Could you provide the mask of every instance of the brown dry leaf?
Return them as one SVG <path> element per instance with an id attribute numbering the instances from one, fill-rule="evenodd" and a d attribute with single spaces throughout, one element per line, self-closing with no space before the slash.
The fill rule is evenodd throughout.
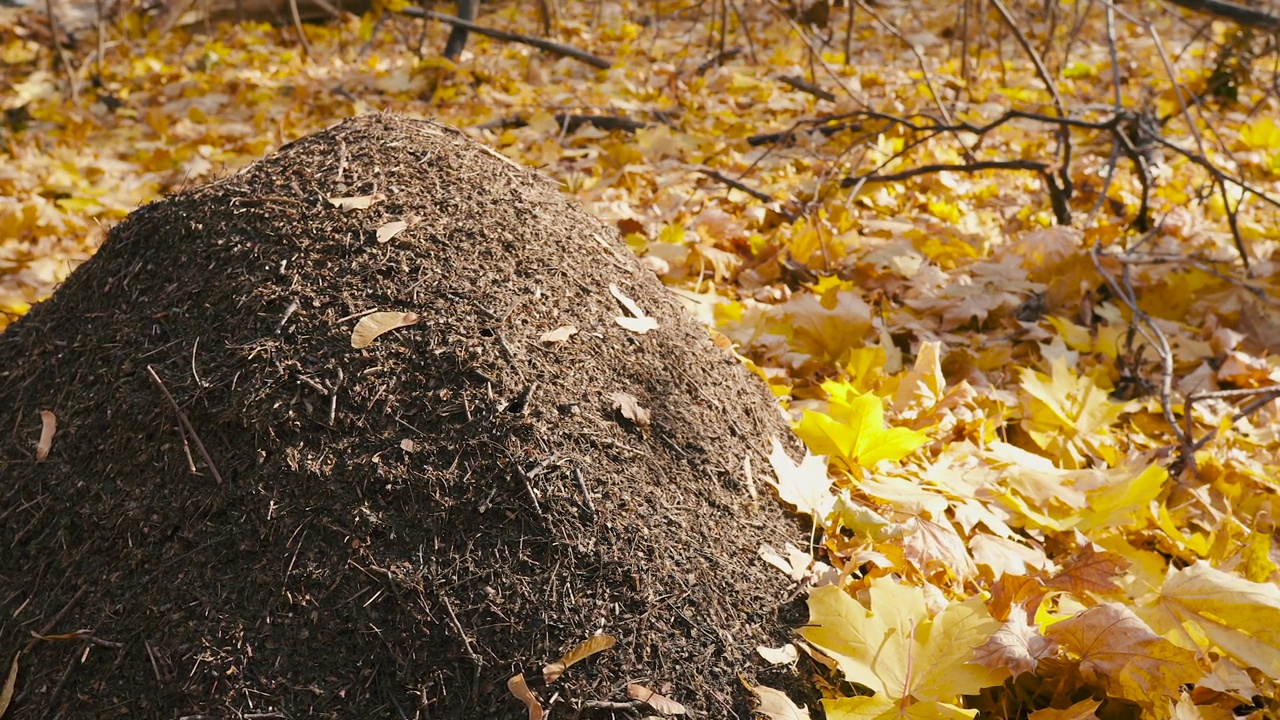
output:
<path id="1" fill-rule="evenodd" d="M 683 715 L 688 711 L 682 704 L 655 692 L 646 687 L 636 684 L 627 684 L 627 694 L 629 698 L 644 703 L 655 711 L 664 715 Z"/>
<path id="2" fill-rule="evenodd" d="M 992 586 L 992 597 L 988 604 L 988 608 L 994 618 L 1002 621 L 1008 618 L 1012 610 L 1018 606 L 1035 607 L 1039 605 L 1041 598 L 1048 592 L 1043 582 L 1037 578 L 1006 575 L 997 580 Z"/>
<path id="3" fill-rule="evenodd" d="M 53 412 L 41 409 L 40 414 L 42 422 L 42 427 L 40 437 L 36 449 L 36 460 L 39 462 L 46 460 L 50 452 L 53 439 L 57 426 L 57 419 Z"/>
<path id="4" fill-rule="evenodd" d="M 528 708 L 529 720 L 542 720 L 544 713 L 543 708 L 528 687 L 523 674 L 518 674 L 508 679 L 507 686 L 512 695 L 523 702 Z"/>
<path id="5" fill-rule="evenodd" d="M 379 227 L 376 232 L 376 240 L 379 244 L 388 242 L 398 234 L 412 225 L 416 218 L 411 217 L 405 220 L 395 221 L 389 222 Z"/>
<path id="6" fill-rule="evenodd" d="M 992 669 L 1004 668 L 1009 670 L 1015 678 L 1022 673 L 1034 673 L 1041 658 L 1051 656 L 1056 649 L 1053 643 L 1042 635 L 1037 626 L 1028 622 L 1025 612 L 1014 612 L 1008 621 L 983 644 L 974 650 L 974 661 Z"/>
<path id="7" fill-rule="evenodd" d="M 369 346 L 378 336 L 389 331 L 397 328 L 415 325 L 420 321 L 421 317 L 413 313 L 393 312 L 374 312 L 360 319 L 353 331 L 351 341 L 352 347 L 359 349 Z"/>
<path id="8" fill-rule="evenodd" d="M 549 684 L 555 681 L 571 666 L 590 656 L 613 647 L 616 643 L 616 638 L 612 636 L 603 634 L 594 636 L 576 646 L 562 657 L 559 661 L 548 664 L 543 669 L 544 682 Z"/>
<path id="9" fill-rule="evenodd" d="M 335 208 L 345 211 L 360 209 L 366 209 L 379 202 L 386 199 L 386 195 L 382 193 L 375 193 L 370 195 L 346 197 L 327 197 L 328 202 L 332 204 Z"/>
<path id="10" fill-rule="evenodd" d="M 577 328 L 571 325 L 564 325 L 540 335 L 539 341 L 545 343 L 555 343 L 564 342 L 578 332 Z"/>
<path id="11" fill-rule="evenodd" d="M 623 417 L 631 421 L 639 428 L 646 429 L 650 426 L 651 420 L 649 411 L 641 406 L 635 397 L 627 393 L 615 392 L 609 396 L 613 403 L 613 408 L 621 413 Z"/>
<path id="12" fill-rule="evenodd" d="M 0 719 L 4 716 L 11 701 L 14 693 L 19 667 L 20 652 L 15 654 L 3 687 L 0 690 Z"/>
<path id="13" fill-rule="evenodd" d="M 1120 593 L 1121 589 L 1115 581 L 1131 564 L 1117 553 L 1095 550 L 1092 545 L 1087 545 L 1063 565 L 1061 571 L 1046 581 L 1044 585 L 1053 590 L 1064 590 L 1076 596 L 1083 596 L 1086 592 L 1102 596 L 1114 595 Z"/>
<path id="14" fill-rule="evenodd" d="M 763 686 L 750 687 L 760 701 L 755 711 L 771 720 L 810 720 L 811 716 L 806 708 L 796 706 L 787 695 L 777 690 Z"/>
<path id="15" fill-rule="evenodd" d="M 1177 646 L 1157 634 L 1128 608 L 1117 603 L 1103 603 L 1047 628 L 1047 636 L 1079 658 L 1080 671 L 1087 680 L 1101 682 L 1112 695 L 1136 702 L 1150 712 L 1163 709 L 1169 698 L 1178 696 L 1183 685 L 1195 682 L 1205 674 L 1196 661 L 1195 653 Z"/>

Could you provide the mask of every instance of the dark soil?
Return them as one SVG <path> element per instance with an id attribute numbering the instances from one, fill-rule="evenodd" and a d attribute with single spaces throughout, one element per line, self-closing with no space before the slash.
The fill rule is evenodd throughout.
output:
<path id="1" fill-rule="evenodd" d="M 25 647 L 11 718 L 524 718 L 526 711 L 505 686 L 520 671 L 556 717 L 641 717 L 599 707 L 626 700 L 627 681 L 664 692 L 704 718 L 748 717 L 750 708 L 739 676 L 797 691 L 806 684 L 790 670 L 761 670 L 754 646 L 784 642 L 804 615 L 782 574 L 756 559 L 757 546 L 805 537 L 760 483 L 770 436 L 789 442 L 788 428 L 760 383 L 717 347 L 618 243 L 616 234 L 563 197 L 552 183 L 440 125 L 374 114 L 296 142 L 241 173 L 136 211 L 58 293 L 0 335 L 0 645 L 4 668 Z M 350 344 L 356 315 L 373 309 L 415 312 L 423 321 L 382 336 L 362 351 Z M 572 668 L 553 686 L 542 685 L 541 666 L 601 631 L 618 637 L 617 646 Z M 644 336 L 619 328 L 611 282 L 661 323 Z M 41 409 L 54 411 L 60 425 L 47 461 L 35 461 Z M 609 395 L 631 393 L 653 416 L 647 429 L 621 417 Z M 367 209 L 339 210 L 324 198 L 378 193 L 387 198 Z M 376 242 L 376 228 L 413 215 L 420 221 L 387 243 Z M 581 331 L 562 345 L 539 342 L 540 335 L 565 324 Z M 752 501 L 744 461 L 754 469 L 762 498 Z M 37 641 L 31 635 L 79 631 L 79 638 Z"/>

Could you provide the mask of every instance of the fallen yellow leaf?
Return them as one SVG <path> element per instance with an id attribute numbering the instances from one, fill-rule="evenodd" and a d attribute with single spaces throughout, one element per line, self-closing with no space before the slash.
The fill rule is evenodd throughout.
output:
<path id="1" fill-rule="evenodd" d="M 590 656 L 610 648 L 616 644 L 616 639 L 612 636 L 603 634 L 594 636 L 576 646 L 563 656 L 559 661 L 548 664 L 543 669 L 544 681 L 549 684 L 555 681 L 571 666 Z"/>

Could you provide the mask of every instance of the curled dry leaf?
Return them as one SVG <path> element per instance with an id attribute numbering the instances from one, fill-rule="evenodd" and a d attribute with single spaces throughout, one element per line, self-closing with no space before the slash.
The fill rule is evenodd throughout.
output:
<path id="1" fill-rule="evenodd" d="M 529 720 L 542 720 L 544 713 L 543 709 L 539 702 L 528 687 L 523 674 L 518 674 L 508 679 L 507 686 L 512 695 L 523 702 L 528 709 Z"/>
<path id="2" fill-rule="evenodd" d="M 775 689 L 763 686 L 753 686 L 752 690 L 756 695 L 759 701 L 756 712 L 773 720 L 810 720 L 811 716 L 806 708 L 796 706 L 787 695 Z"/>
<path id="3" fill-rule="evenodd" d="M 756 650 L 763 659 L 773 665 L 781 665 L 795 663 L 798 659 L 799 655 L 799 651 L 795 644 L 789 643 L 779 648 L 771 648 L 764 646 L 757 646 Z"/>
<path id="4" fill-rule="evenodd" d="M 376 231 L 376 240 L 379 244 L 388 242 L 401 232 L 410 226 L 411 222 L 404 220 L 389 222 L 379 227 Z"/>
<path id="5" fill-rule="evenodd" d="M 545 333 L 540 336 L 539 341 L 545 343 L 557 343 L 566 341 L 579 331 L 576 327 L 569 325 L 565 325 Z"/>
<path id="6" fill-rule="evenodd" d="M 682 715 L 687 712 L 686 708 L 678 702 L 657 693 L 644 686 L 636 684 L 627 684 L 627 694 L 630 699 L 644 703 L 655 711 L 664 715 Z"/>
<path id="7" fill-rule="evenodd" d="M 375 312 L 361 318 L 353 330 L 351 341 L 352 347 L 359 349 L 369 346 L 378 336 L 396 328 L 414 325 L 420 321 L 421 317 L 413 313 L 393 312 Z"/>
<path id="8" fill-rule="evenodd" d="M 345 211 L 360 209 L 366 209 L 379 202 L 386 199 L 386 195 L 382 193 L 375 193 L 370 195 L 346 197 L 327 197 L 328 202 L 332 204 L 335 208 Z"/>
<path id="9" fill-rule="evenodd" d="M 609 284 L 609 291 L 628 312 L 635 318 L 642 318 L 646 317 L 646 313 L 639 307 L 637 303 L 621 291 L 616 284 Z"/>
<path id="10" fill-rule="evenodd" d="M 615 392 L 610 395 L 614 409 L 619 411 L 623 417 L 629 420 L 640 428 L 645 429 L 649 427 L 651 420 L 649 411 L 641 406 L 635 397 L 627 393 Z"/>
<path id="11" fill-rule="evenodd" d="M 609 287 L 609 291 L 631 316 L 621 316 L 615 318 L 615 322 L 625 329 L 639 334 L 643 334 L 659 327 L 658 322 L 649 316 L 639 307 L 637 303 L 622 292 L 616 285 L 611 283 Z"/>
<path id="12" fill-rule="evenodd" d="M 581 643 L 568 652 L 558 661 L 544 666 L 543 671 L 544 681 L 549 684 L 556 680 L 572 665 L 590 656 L 612 647 L 616 644 L 616 638 L 609 635 L 596 635 Z"/>
<path id="13" fill-rule="evenodd" d="M 36 449 L 36 460 L 39 462 L 46 460 L 50 452 L 54 435 L 56 431 L 57 421 L 55 414 L 51 411 L 41 410 L 40 414 L 42 422 L 42 427 L 40 437 Z"/>

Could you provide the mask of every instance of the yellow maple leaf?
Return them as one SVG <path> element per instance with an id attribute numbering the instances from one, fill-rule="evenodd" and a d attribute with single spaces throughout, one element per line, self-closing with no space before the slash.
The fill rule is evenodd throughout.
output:
<path id="1" fill-rule="evenodd" d="M 1076 530 L 1084 532 L 1106 527 L 1121 527 L 1144 523 L 1150 517 L 1149 506 L 1164 490 L 1169 473 L 1159 465 L 1107 467 L 1066 470 L 1057 467 L 1046 458 L 1005 443 L 994 442 L 986 454 L 1002 472 L 1003 482 L 1011 490 L 998 496 L 1001 503 L 1034 526 L 1055 531 Z"/>
<path id="2" fill-rule="evenodd" d="M 1019 368 L 1021 388 L 1025 391 L 1023 427 L 1037 445 L 1057 458 L 1067 467 L 1085 467 L 1090 454 L 1100 457 L 1113 466 L 1118 459 L 1110 433 L 1110 427 L 1119 417 L 1125 407 L 1110 400 L 1107 390 L 1100 386 L 1098 374 L 1078 375 L 1068 368 L 1065 357 L 1059 356 L 1051 361 L 1050 374 L 1044 374 L 1029 368 Z"/>
<path id="3" fill-rule="evenodd" d="M 921 587 L 900 585 L 887 577 L 871 581 L 869 610 L 835 585 L 816 588 L 809 597 L 810 621 L 800 634 L 837 662 L 846 679 L 872 689 L 879 700 L 850 702 L 836 708 L 847 717 L 879 717 L 879 712 L 892 706 L 904 717 L 900 710 L 920 704 L 920 710 L 930 709 L 932 703 L 962 714 L 942 717 L 973 717 L 969 712 L 952 706 L 960 695 L 972 694 L 1003 681 L 1008 675 L 1008 670 L 987 668 L 975 662 L 975 649 L 984 644 L 1002 625 L 990 616 L 980 597 L 952 603 L 931 618 Z"/>
<path id="4" fill-rule="evenodd" d="M 1269 117 L 1259 117 L 1241 127 L 1239 133 L 1240 142 L 1249 149 L 1280 149 L 1280 127 Z"/>
<path id="5" fill-rule="evenodd" d="M 1257 667 L 1272 677 L 1280 677 L 1280 589 L 1270 583 L 1255 583 L 1237 575 L 1219 570 L 1203 560 L 1180 570 L 1170 570 L 1152 605 L 1143 611 L 1143 617 L 1173 640 L 1192 641 L 1203 649 L 1206 644 L 1215 647 L 1247 667 Z"/>
<path id="6" fill-rule="evenodd" d="M 801 512 L 812 516 L 815 522 L 821 522 L 835 508 L 836 500 L 830 489 L 831 484 L 824 459 L 808 453 L 798 465 L 792 461 L 780 442 L 775 438 L 769 460 L 777 480 L 772 483 L 782 500 L 795 507 Z"/>
<path id="7" fill-rule="evenodd" d="M 893 720 L 897 719 L 918 720 L 971 720 L 977 716 L 978 710 L 966 710 L 951 704 L 936 702 L 927 702 L 903 704 L 880 695 L 823 700 L 827 720 Z"/>
<path id="8" fill-rule="evenodd" d="M 827 382 L 822 385 L 828 394 L 828 413 L 806 410 L 794 430 L 816 454 L 827 455 L 839 461 L 849 468 L 871 468 L 882 460 L 899 461 L 929 441 L 928 437 L 922 433 L 903 428 L 885 428 L 882 400 L 876 395 L 859 393 L 847 383 Z"/>

